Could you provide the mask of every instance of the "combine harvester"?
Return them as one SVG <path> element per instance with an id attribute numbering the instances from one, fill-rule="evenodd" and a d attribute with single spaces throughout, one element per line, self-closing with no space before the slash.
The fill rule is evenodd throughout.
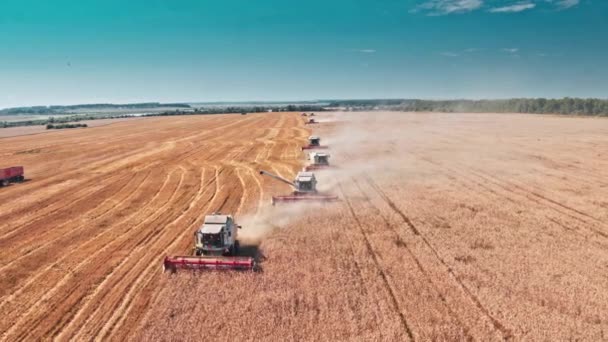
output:
<path id="1" fill-rule="evenodd" d="M 309 144 L 306 146 L 304 146 L 300 149 L 304 150 L 319 149 L 328 149 L 328 146 L 324 146 L 320 145 L 320 141 L 321 139 L 317 136 L 311 136 L 308 138 Z"/>
<path id="2" fill-rule="evenodd" d="M 315 124 L 319 123 L 313 118 L 308 119 L 305 123 L 307 125 Z"/>
<path id="3" fill-rule="evenodd" d="M 337 196 L 319 193 L 316 189 L 316 183 L 317 183 L 315 175 L 311 172 L 299 172 L 296 176 L 295 180 L 292 182 L 281 177 L 265 171 L 260 171 L 260 174 L 269 176 L 282 182 L 288 184 L 294 188 L 294 190 L 291 195 L 275 196 L 272 197 L 272 204 L 287 202 L 333 202 L 338 200 Z"/>
<path id="4" fill-rule="evenodd" d="M 15 167 L 11 167 L 3 169 L 0 169 L 0 187 L 9 185 L 9 183 L 20 182 L 25 180 L 24 174 L 24 170 L 22 166 Z"/>
<path id="5" fill-rule="evenodd" d="M 231 215 L 223 215 L 218 213 L 206 216 L 203 224 L 194 234 L 194 256 L 187 256 L 165 257 L 163 265 L 163 269 L 174 273 L 178 269 L 213 270 L 256 270 L 257 266 L 253 257 L 241 257 L 237 256 L 239 252 L 238 230 L 242 227 L 237 225 Z"/>
<path id="6" fill-rule="evenodd" d="M 320 152 L 310 152 L 309 155 L 309 159 L 311 162 L 311 164 L 305 167 L 303 171 L 310 171 L 326 169 L 332 168 L 332 167 L 329 163 L 329 161 L 330 155 L 326 153 Z"/>

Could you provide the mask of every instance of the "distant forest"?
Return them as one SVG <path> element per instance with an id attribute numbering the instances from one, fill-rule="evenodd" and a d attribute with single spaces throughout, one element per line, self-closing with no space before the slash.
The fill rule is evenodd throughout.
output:
<path id="1" fill-rule="evenodd" d="M 42 125 L 51 125 L 64 124 L 88 120 L 111 119 L 141 117 L 164 116 L 199 115 L 226 114 L 240 114 L 266 112 L 270 111 L 279 112 L 318 112 L 326 110 L 324 107 L 316 105 L 287 105 L 283 106 L 242 106 L 220 107 L 213 107 L 193 108 L 189 106 L 177 109 L 156 113 L 139 114 L 135 115 L 131 114 L 77 114 L 55 117 L 54 115 L 44 119 L 37 119 L 18 121 L 0 121 L 0 128 Z M 176 108 L 175 103 L 169 107 Z M 78 109 L 84 108 L 81 104 Z M 7 115 L 20 115 L 12 113 Z M 137 107 L 128 107 L 132 109 Z M 29 111 L 28 114 L 33 114 Z"/>
<path id="2" fill-rule="evenodd" d="M 167 107 L 176 108 L 190 108 L 190 105 L 181 103 L 164 103 L 150 102 L 148 103 L 120 104 L 86 104 L 59 106 L 61 105 L 21 107 L 9 108 L 0 110 L 0 115 L 7 115 L 30 114 L 44 115 L 63 114 L 78 110 L 113 109 L 138 109 L 161 108 Z"/>
<path id="3" fill-rule="evenodd" d="M 585 99 L 579 98 L 548 99 L 542 98 L 516 98 L 501 100 L 436 100 L 397 99 L 375 100 L 341 100 L 331 101 L 329 106 L 345 108 L 356 111 L 361 110 L 374 110 L 438 112 L 515 113 L 558 114 L 608 116 L 608 100 L 592 98 Z"/>

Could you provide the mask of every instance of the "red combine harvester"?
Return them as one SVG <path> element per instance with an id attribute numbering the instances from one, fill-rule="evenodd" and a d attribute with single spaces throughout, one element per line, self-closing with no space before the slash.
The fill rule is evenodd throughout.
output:
<path id="1" fill-rule="evenodd" d="M 242 227 L 237 225 L 231 215 L 223 215 L 218 213 L 206 216 L 203 225 L 194 233 L 194 256 L 187 256 L 165 257 L 163 264 L 163 270 L 168 271 L 175 272 L 179 269 L 208 270 L 256 270 L 256 263 L 253 257 L 238 256 L 240 246 L 237 237 L 238 230 Z"/>
<path id="2" fill-rule="evenodd" d="M 311 164 L 306 166 L 303 171 L 310 171 L 328 169 L 333 167 L 329 164 L 329 161 L 330 155 L 326 153 L 320 152 L 312 152 L 310 153 L 309 154 L 309 159 L 311 162 Z"/>
<path id="3" fill-rule="evenodd" d="M 260 171 L 260 174 L 269 176 L 280 181 L 290 185 L 295 189 L 290 195 L 276 196 L 272 196 L 272 206 L 277 203 L 290 202 L 333 202 L 338 201 L 338 196 L 330 195 L 319 193 L 316 189 L 316 184 L 317 182 L 314 173 L 310 172 L 299 172 L 293 182 L 290 181 L 278 176 L 265 171 Z"/>
<path id="4" fill-rule="evenodd" d="M 311 136 L 308 138 L 309 144 L 306 146 L 304 146 L 300 149 L 304 150 L 315 149 L 326 149 L 329 147 L 320 145 L 320 141 L 321 139 L 317 136 Z"/>
<path id="5" fill-rule="evenodd" d="M 20 182 L 24 181 L 24 170 L 22 166 L 15 167 L 11 167 L 3 169 L 0 169 L 0 186 L 6 186 L 10 183 L 16 182 Z"/>

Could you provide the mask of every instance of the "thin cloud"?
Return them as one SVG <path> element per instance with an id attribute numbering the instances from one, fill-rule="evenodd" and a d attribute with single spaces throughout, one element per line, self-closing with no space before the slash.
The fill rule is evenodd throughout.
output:
<path id="1" fill-rule="evenodd" d="M 548 2 L 555 3 L 559 10 L 560 9 L 567 9 L 575 6 L 579 4 L 580 2 L 580 0 L 547 0 L 550 1 Z"/>
<path id="2" fill-rule="evenodd" d="M 525 3 L 519 3 L 507 6 L 499 7 L 490 9 L 489 12 L 494 13 L 516 13 L 535 8 L 537 4 L 528 2 L 523 2 Z"/>
<path id="3" fill-rule="evenodd" d="M 427 13 L 427 15 L 435 16 L 442 15 L 464 13 L 472 11 L 480 8 L 483 4 L 483 0 L 427 0 L 427 1 L 418 6 L 410 12 L 418 12 L 422 11 Z"/>
<path id="4" fill-rule="evenodd" d="M 356 51 L 359 51 L 357 52 L 366 53 L 374 53 L 377 51 L 374 49 L 360 49 Z"/>
<path id="5" fill-rule="evenodd" d="M 503 48 L 502 51 L 512 54 L 514 54 L 518 52 L 519 50 L 519 48 Z"/>
<path id="6" fill-rule="evenodd" d="M 481 51 L 485 49 L 482 48 L 469 48 L 462 50 L 454 52 L 455 51 L 449 51 L 441 52 L 440 55 L 447 57 L 456 57 L 467 56 L 475 52 Z"/>
<path id="7" fill-rule="evenodd" d="M 496 7 L 492 7 L 492 4 L 497 5 L 498 0 L 418 0 L 419 5 L 410 10 L 410 13 L 424 13 L 430 16 L 440 16 L 452 14 L 462 14 L 484 9 L 491 13 L 517 13 L 534 9 L 540 6 L 551 6 L 560 10 L 568 9 L 576 6 L 580 4 L 581 0 L 501 0 L 503 6 Z"/>

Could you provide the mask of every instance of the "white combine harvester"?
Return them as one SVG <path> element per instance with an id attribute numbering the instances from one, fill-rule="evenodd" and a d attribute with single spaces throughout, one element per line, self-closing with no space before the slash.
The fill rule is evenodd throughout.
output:
<path id="1" fill-rule="evenodd" d="M 313 172 L 299 172 L 293 182 L 281 177 L 265 171 L 260 171 L 260 174 L 269 176 L 280 181 L 290 185 L 295 189 L 290 195 L 274 196 L 272 198 L 272 205 L 274 205 L 278 202 L 296 202 L 300 201 L 315 202 L 331 202 L 339 200 L 337 196 L 319 193 L 316 188 L 317 181 Z"/>
<path id="2" fill-rule="evenodd" d="M 311 163 L 304 168 L 304 171 L 309 171 L 326 169 L 331 168 L 329 161 L 330 155 L 326 153 L 322 152 L 310 152 L 309 155 L 309 159 Z"/>
<path id="3" fill-rule="evenodd" d="M 300 149 L 304 150 L 321 149 L 328 149 L 328 146 L 324 146 L 320 144 L 320 142 L 321 138 L 317 136 L 310 136 L 308 139 L 309 142 L 307 146 L 304 146 Z"/>
<path id="4" fill-rule="evenodd" d="M 164 269 L 174 272 L 178 269 L 197 269 L 228 270 L 254 270 L 256 267 L 254 258 L 250 257 L 238 257 L 239 252 L 238 229 L 242 228 L 234 222 L 234 218 L 230 215 L 223 215 L 218 213 L 206 216 L 203 224 L 194 234 L 194 256 L 186 256 L 166 257 L 164 260 Z"/>

